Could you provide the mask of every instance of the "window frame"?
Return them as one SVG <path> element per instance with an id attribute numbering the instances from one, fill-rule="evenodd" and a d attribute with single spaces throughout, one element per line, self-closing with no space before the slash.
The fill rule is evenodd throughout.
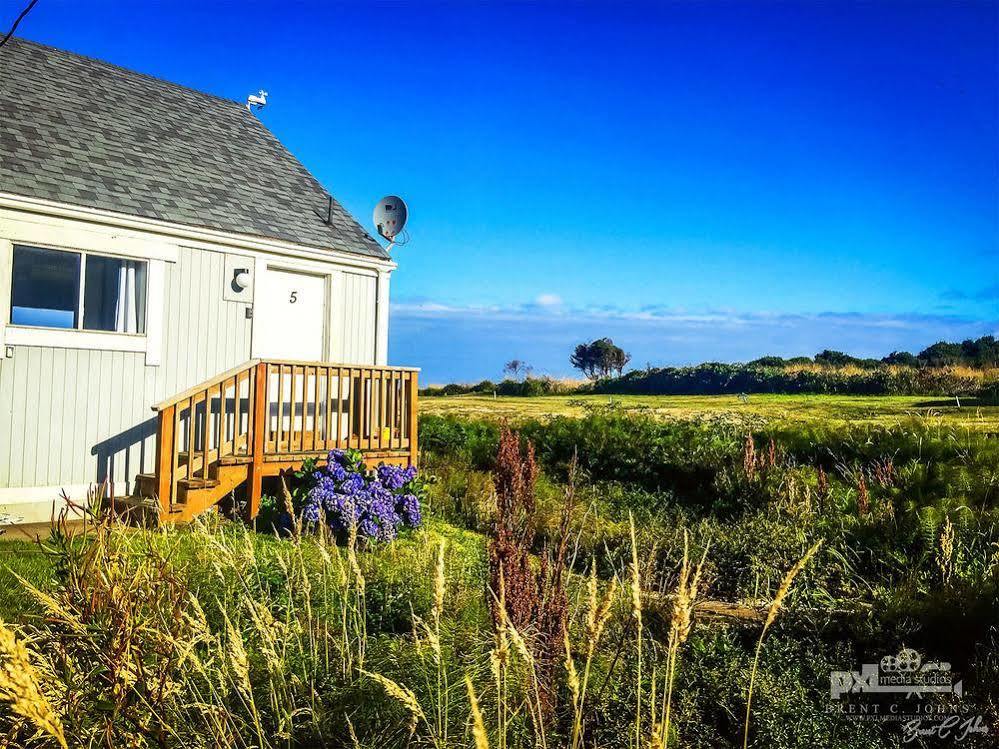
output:
<path id="1" fill-rule="evenodd" d="M 68 333 L 77 332 L 129 337 L 134 338 L 145 338 L 147 334 L 149 295 L 148 291 L 150 268 L 150 260 L 112 253 L 41 246 L 19 242 L 11 242 L 11 281 L 8 297 L 9 303 L 5 322 L 8 329 L 53 330 Z M 38 325 L 29 325 L 12 322 L 13 310 L 14 281 L 13 272 L 14 254 L 18 248 L 33 249 L 62 253 L 77 256 L 80 262 L 76 306 L 77 325 L 73 327 L 62 327 Z M 142 315 L 143 333 L 133 333 L 84 328 L 87 267 L 88 256 L 102 257 L 131 262 L 141 263 L 145 266 Z"/>
<path id="2" fill-rule="evenodd" d="M 158 366 L 162 363 L 166 282 L 166 263 L 175 261 L 176 247 L 163 245 L 164 252 L 143 252 L 146 241 L 138 239 L 134 253 L 125 237 L 111 233 L 102 239 L 88 232 L 73 232 L 65 244 L 48 242 L 34 231 L 17 231 L 6 236 L 0 235 L 0 362 L 14 355 L 18 347 L 40 347 L 145 354 L 145 366 Z M 10 323 L 13 298 L 13 254 L 15 245 L 71 253 L 82 256 L 88 254 L 144 262 L 146 266 L 144 324 L 144 333 L 124 333 L 73 328 L 54 328 Z M 81 265 L 80 302 L 82 306 L 85 266 Z M 123 239 L 126 243 L 117 250 L 104 250 L 104 244 L 119 245 Z M 80 326 L 84 321 L 80 310 Z"/>

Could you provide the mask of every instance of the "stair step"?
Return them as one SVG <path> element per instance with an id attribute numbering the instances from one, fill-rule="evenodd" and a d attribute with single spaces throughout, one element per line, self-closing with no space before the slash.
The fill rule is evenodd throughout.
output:
<path id="1" fill-rule="evenodd" d="M 249 456 L 233 455 L 229 455 L 221 457 L 218 462 L 219 464 L 224 466 L 239 465 L 244 465 L 252 463 L 253 458 Z"/>
<path id="2" fill-rule="evenodd" d="M 189 490 L 208 489 L 217 487 L 220 484 L 218 480 L 210 478 L 191 478 L 178 480 L 178 485 Z"/>

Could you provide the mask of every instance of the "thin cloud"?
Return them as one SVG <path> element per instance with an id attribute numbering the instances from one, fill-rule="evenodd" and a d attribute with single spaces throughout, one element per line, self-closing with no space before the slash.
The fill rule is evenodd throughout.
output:
<path id="1" fill-rule="evenodd" d="M 542 293 L 535 300 L 535 305 L 542 307 L 556 307 L 562 305 L 562 299 L 559 295 L 552 293 Z"/>
<path id="2" fill-rule="evenodd" d="M 636 311 L 606 305 L 575 307 L 561 310 L 562 314 L 553 307 L 562 307 L 561 299 L 555 295 L 542 295 L 532 303 L 506 306 L 494 305 L 455 305 L 426 301 L 393 303 L 392 314 L 407 318 L 446 318 L 491 319 L 496 321 L 519 320 L 537 322 L 564 320 L 567 315 L 576 320 L 605 321 L 609 320 L 675 326 L 774 326 L 797 325 L 805 322 L 818 321 L 846 326 L 893 328 L 921 328 L 929 324 L 995 324 L 972 317 L 950 314 L 908 313 L 869 313 L 824 311 L 815 313 L 794 313 L 767 311 L 706 310 L 701 312 L 665 307 L 645 307 Z"/>
<path id="3" fill-rule="evenodd" d="M 961 340 L 999 331 L 999 319 L 985 320 L 951 314 L 910 313 L 880 314 L 831 312 L 803 313 L 763 311 L 704 310 L 658 307 L 630 310 L 604 305 L 588 307 L 544 307 L 535 302 L 506 306 L 457 305 L 424 300 L 393 303 L 390 341 L 392 361 L 423 367 L 428 382 L 469 381 L 502 377 L 502 363 L 514 357 L 530 362 L 536 372 L 557 375 L 572 374 L 567 355 L 577 343 L 607 335 L 631 353 L 635 366 L 696 364 L 705 361 L 747 361 L 765 354 L 786 356 L 812 355 L 825 348 L 843 350 L 858 356 L 882 356 L 893 350 L 918 351 L 936 340 Z"/>

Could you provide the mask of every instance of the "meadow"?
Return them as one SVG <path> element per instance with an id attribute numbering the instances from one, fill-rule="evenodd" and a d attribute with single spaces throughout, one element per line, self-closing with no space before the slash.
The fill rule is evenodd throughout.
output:
<path id="1" fill-rule="evenodd" d="M 424 398 L 421 420 L 421 526 L 385 543 L 276 520 L 304 504 L 305 481 L 278 488 L 256 530 L 212 515 L 186 529 L 126 530 L 109 519 L 95 519 L 86 537 L 59 528 L 41 547 L 14 540 L 0 542 L 0 658 L 0 746 L 383 747 L 725 747 L 900 746 L 908 729 L 896 722 L 856 719 L 840 708 L 890 702 L 868 694 L 830 700 L 830 672 L 855 670 L 912 647 L 928 662 L 947 662 L 963 682 L 963 697 L 943 694 L 899 701 L 970 721 L 961 746 L 995 746 L 999 709 L 999 408 L 906 397 L 779 396 L 709 397 L 583 396 L 528 398 Z M 914 735 L 911 746 L 951 745 L 936 734 Z"/>
<path id="2" fill-rule="evenodd" d="M 820 422 L 828 424 L 862 423 L 888 425 L 912 419 L 945 425 L 990 431 L 999 431 L 999 406 L 973 398 L 918 396 L 787 395 L 781 394 L 721 395 L 584 395 L 555 395 L 531 397 L 478 395 L 435 396 L 421 400 L 421 413 L 470 417 L 523 419 L 557 416 L 582 416 L 595 408 L 610 407 L 668 418 L 688 419 L 714 417 L 736 421 L 775 422 Z"/>

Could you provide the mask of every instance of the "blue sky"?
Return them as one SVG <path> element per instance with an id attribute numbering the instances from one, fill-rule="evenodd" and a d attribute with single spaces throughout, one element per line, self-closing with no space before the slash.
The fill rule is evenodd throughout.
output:
<path id="1" fill-rule="evenodd" d="M 999 331 L 999 97 L 997 91 L 999 12 L 995 3 L 430 3 L 163 2 L 151 4 L 42 0 L 21 26 L 22 35 L 235 99 L 264 87 L 271 96 L 260 117 L 365 225 L 379 196 L 398 193 L 410 204 L 412 241 L 396 253 L 389 355 L 394 363 L 424 366 L 426 382 L 497 378 L 505 360 L 521 357 L 543 373 L 568 374 L 567 354 L 578 341 L 610 334 L 641 366 L 814 353 L 829 346 L 868 356 Z M 21 5 L 0 0 L 5 25 Z"/>

